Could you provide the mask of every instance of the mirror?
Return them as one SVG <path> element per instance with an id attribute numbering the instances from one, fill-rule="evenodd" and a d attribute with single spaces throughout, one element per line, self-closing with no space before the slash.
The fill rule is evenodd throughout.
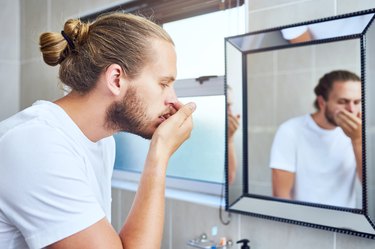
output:
<path id="1" fill-rule="evenodd" d="M 226 38 L 225 42 L 227 99 L 232 104 L 227 110 L 227 129 L 230 129 L 230 114 L 239 115 L 239 126 L 233 137 L 234 152 L 236 160 L 236 171 L 234 181 L 228 182 L 231 168 L 230 138 L 228 138 L 227 162 L 226 207 L 228 211 L 241 213 L 303 225 L 352 234 L 375 239 L 375 164 L 372 159 L 375 148 L 375 115 L 368 109 L 375 105 L 375 88 L 371 83 L 375 76 L 375 27 L 373 23 L 375 9 L 364 11 Z M 325 89 L 329 81 L 335 82 L 328 88 L 327 95 Z"/>

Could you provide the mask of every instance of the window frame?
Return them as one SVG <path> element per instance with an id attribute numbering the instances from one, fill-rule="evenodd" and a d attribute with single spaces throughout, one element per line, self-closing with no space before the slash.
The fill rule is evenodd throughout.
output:
<path id="1" fill-rule="evenodd" d="M 245 4 L 245 0 L 218 0 L 214 1 L 210 0 L 175 0 L 171 1 L 159 0 L 126 0 L 124 3 L 109 7 L 99 11 L 82 16 L 80 20 L 86 21 L 90 21 L 95 19 L 103 13 L 118 11 L 126 13 L 131 13 L 149 17 L 155 22 L 159 24 L 175 21 L 191 17 L 228 9 L 241 6 Z"/>

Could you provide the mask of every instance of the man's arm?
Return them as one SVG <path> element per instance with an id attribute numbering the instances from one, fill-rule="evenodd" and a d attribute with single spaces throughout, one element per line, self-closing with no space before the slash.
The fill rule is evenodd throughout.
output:
<path id="1" fill-rule="evenodd" d="M 272 169 L 272 184 L 273 196 L 275 197 L 288 199 L 292 199 L 293 197 L 293 191 L 295 179 L 295 174 L 292 172 L 287 171 L 278 169 Z"/>
<path id="2" fill-rule="evenodd" d="M 234 140 L 234 135 L 239 126 L 239 119 L 240 119 L 239 115 L 233 116 L 235 115 L 229 114 L 228 117 L 228 183 L 231 184 L 234 182 L 236 174 L 237 161 L 236 156 Z"/>
<path id="3" fill-rule="evenodd" d="M 169 158 L 190 135 L 192 128 L 192 119 L 191 114 L 195 109 L 195 105 L 190 104 L 183 106 L 176 104 L 177 112 L 167 120 L 162 123 L 155 132 L 151 141 L 150 148 L 134 202 L 127 219 L 119 235 L 115 231 L 106 218 L 81 231 L 51 245 L 47 248 L 54 249 L 100 249 L 104 248 L 109 249 L 136 248 L 140 249 L 145 248 L 160 248 L 161 243 L 164 219 L 164 205 L 165 179 L 167 166 Z"/>
<path id="4" fill-rule="evenodd" d="M 351 140 L 356 161 L 356 170 L 358 178 L 362 183 L 362 127 L 361 112 L 357 116 L 345 110 L 340 110 L 336 115 L 336 121 L 338 125 L 342 128 L 344 132 Z"/>
<path id="5" fill-rule="evenodd" d="M 162 237 L 164 219 L 165 191 L 165 179 L 168 161 L 171 156 L 178 148 L 190 135 L 193 126 L 191 114 L 195 109 L 195 105 L 189 104 L 182 107 L 180 103 L 175 108 L 179 111 L 164 122 L 163 122 L 155 132 L 151 141 L 150 148 L 146 161 L 146 164 L 141 178 L 139 187 L 133 205 L 126 221 L 120 233 L 120 235 L 124 248 L 160 248 Z"/>

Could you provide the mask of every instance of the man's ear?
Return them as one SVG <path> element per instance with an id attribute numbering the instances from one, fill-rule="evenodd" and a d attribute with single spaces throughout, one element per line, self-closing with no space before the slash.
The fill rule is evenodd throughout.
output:
<path id="1" fill-rule="evenodd" d="M 122 90 L 125 86 L 125 76 L 124 72 L 121 67 L 117 64 L 112 64 L 106 69 L 105 74 L 106 86 L 111 93 L 116 96 L 120 95 L 120 93 L 124 90 Z"/>
<path id="2" fill-rule="evenodd" d="M 319 108 L 319 110 L 324 110 L 326 105 L 326 101 L 324 100 L 323 96 L 319 95 L 318 97 L 317 95 L 317 101 Z"/>

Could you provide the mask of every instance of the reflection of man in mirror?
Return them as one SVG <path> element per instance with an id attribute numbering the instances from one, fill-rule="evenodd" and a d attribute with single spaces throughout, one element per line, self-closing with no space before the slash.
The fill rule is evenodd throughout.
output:
<path id="1" fill-rule="evenodd" d="M 280 126 L 275 136 L 271 152 L 270 166 L 272 170 L 273 195 L 277 197 L 324 204 L 347 207 L 356 207 L 355 184 L 356 179 L 362 179 L 362 132 L 361 109 L 361 84 L 358 76 L 348 71 L 338 70 L 326 74 L 320 79 L 318 84 L 315 88 L 316 100 L 314 104 L 317 109 L 315 113 L 293 118 L 287 121 Z"/>
<path id="2" fill-rule="evenodd" d="M 239 123 L 240 115 L 234 115 L 232 111 L 233 99 L 232 93 L 232 89 L 228 84 L 227 87 L 227 110 L 228 118 L 227 116 L 228 122 L 228 183 L 231 184 L 233 183 L 235 178 L 236 172 L 236 158 L 234 140 L 234 135 L 237 129 L 238 129 Z"/>

